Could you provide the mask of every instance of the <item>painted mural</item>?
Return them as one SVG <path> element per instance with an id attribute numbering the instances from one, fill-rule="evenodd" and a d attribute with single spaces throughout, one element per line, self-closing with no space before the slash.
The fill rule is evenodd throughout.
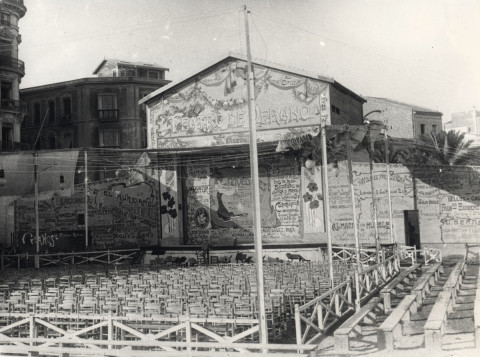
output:
<path id="1" fill-rule="evenodd" d="M 167 96 L 153 105 L 149 110 L 149 147 L 161 148 L 235 145 L 248 143 L 248 117 L 246 71 L 246 62 L 239 60 L 233 60 L 219 66 L 212 72 L 185 86 L 173 94 Z M 255 91 L 255 115 L 258 141 L 276 141 L 291 137 L 317 133 L 321 115 L 325 122 L 329 125 L 328 95 L 328 84 L 320 81 L 254 65 Z"/>
<path id="2" fill-rule="evenodd" d="M 157 206 L 159 201 L 158 181 L 152 179 L 142 173 L 136 172 L 127 179 L 123 178 L 98 182 L 93 182 L 88 185 L 88 222 L 92 243 L 97 249 L 147 246 L 157 244 L 159 237 L 159 219 Z M 61 232 L 76 232 L 79 240 L 84 240 L 82 233 L 85 228 L 85 202 L 84 185 L 76 185 L 74 194 L 70 196 L 60 196 L 57 191 L 43 193 L 39 202 L 39 223 L 41 236 L 56 236 Z M 35 236 L 35 219 L 33 198 L 24 198 L 17 201 L 15 206 L 16 226 L 16 231 L 29 234 Z"/>
<path id="3" fill-rule="evenodd" d="M 251 188 L 250 169 L 247 162 L 226 166 L 213 163 L 199 167 L 193 162 L 187 166 L 187 176 L 184 182 L 187 195 L 187 212 L 188 244 L 200 244 L 206 242 L 213 244 L 228 243 L 253 243 L 253 201 Z M 300 172 L 297 161 L 292 160 L 263 160 L 259 165 L 260 180 L 259 184 L 262 236 L 264 243 L 278 243 L 294 240 L 301 241 Z"/>

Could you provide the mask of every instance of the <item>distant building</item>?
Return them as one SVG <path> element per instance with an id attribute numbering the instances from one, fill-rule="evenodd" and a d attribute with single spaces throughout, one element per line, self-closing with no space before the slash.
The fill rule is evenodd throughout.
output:
<path id="1" fill-rule="evenodd" d="M 170 82 L 164 78 L 167 68 L 156 65 L 115 60 L 103 60 L 93 73 L 95 77 L 85 78 L 22 89 L 20 93 L 26 104 L 27 114 L 21 129 L 21 140 L 25 150 L 32 149 L 93 148 L 111 148 L 134 149 L 145 148 L 147 144 L 145 106 L 139 106 L 138 101 L 146 95 Z M 35 148 L 33 147 L 38 135 L 39 137 Z"/>
<path id="2" fill-rule="evenodd" d="M 25 112 L 19 96 L 19 85 L 25 73 L 25 69 L 24 62 L 18 59 L 18 46 L 21 42 L 21 38 L 18 25 L 19 21 L 25 14 L 27 9 L 23 4 L 23 0 L 4 0 L 0 2 L 0 45 L 2 50 L 0 56 L 0 146 L 0 151 L 13 151 L 19 148 L 20 144 L 20 128 Z"/>
<path id="3" fill-rule="evenodd" d="M 434 110 L 385 98 L 371 97 L 363 97 L 367 102 L 363 104 L 363 108 L 364 116 L 371 120 L 382 120 L 387 127 L 389 135 L 393 137 L 406 138 L 413 138 L 438 132 L 442 130 L 442 113 Z"/>
<path id="4" fill-rule="evenodd" d="M 453 130 L 458 131 L 467 134 L 477 136 L 480 134 L 480 111 L 473 107 L 471 111 L 453 113 L 451 116 L 451 120 L 445 123 L 444 127 L 446 131 Z"/>

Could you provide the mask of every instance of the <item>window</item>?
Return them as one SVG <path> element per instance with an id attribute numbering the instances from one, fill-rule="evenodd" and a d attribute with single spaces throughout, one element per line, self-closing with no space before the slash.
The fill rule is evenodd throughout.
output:
<path id="1" fill-rule="evenodd" d="M 118 93 L 113 90 L 109 90 L 105 89 L 107 90 L 98 91 L 97 94 L 98 105 L 97 110 L 98 108 L 99 119 L 104 120 L 114 120 L 118 119 Z"/>
<path id="2" fill-rule="evenodd" d="M 138 71 L 138 76 L 144 78 L 148 77 L 147 76 L 147 70 L 142 68 L 139 68 Z"/>
<path id="3" fill-rule="evenodd" d="M 127 72 L 127 76 L 130 77 L 135 77 L 136 75 L 136 70 L 134 69 L 128 69 Z"/>
<path id="4" fill-rule="evenodd" d="M 41 103 L 37 102 L 33 104 L 33 111 L 34 121 L 34 125 L 40 125 L 41 121 L 41 109 L 40 104 Z"/>
<path id="5" fill-rule="evenodd" d="M 2 12 L 1 15 L 1 25 L 5 25 L 9 26 L 11 22 L 10 21 L 10 14 Z"/>
<path id="6" fill-rule="evenodd" d="M 2 78 L 1 87 L 1 97 L 2 101 L 4 100 L 8 100 L 12 99 L 12 83 L 4 80 Z"/>
<path id="7" fill-rule="evenodd" d="M 149 71 L 148 73 L 148 77 L 154 79 L 159 79 L 159 73 L 156 71 Z"/>
<path id="8" fill-rule="evenodd" d="M 120 77 L 125 77 L 126 76 L 126 72 L 125 69 L 121 69 L 119 70 L 120 72 Z"/>
<path id="9" fill-rule="evenodd" d="M 425 133 L 425 124 L 420 124 L 420 132 L 423 136 Z"/>
<path id="10" fill-rule="evenodd" d="M 332 113 L 340 114 L 340 109 L 337 107 L 333 105 L 331 107 Z"/>
<path id="11" fill-rule="evenodd" d="M 63 110 L 64 120 L 70 120 L 71 118 L 72 111 L 71 98 L 69 97 L 63 97 Z"/>
<path id="12" fill-rule="evenodd" d="M 102 147 L 118 147 L 119 145 L 119 135 L 118 130 L 114 129 L 103 129 L 99 130 L 99 146 Z"/>
<path id="13" fill-rule="evenodd" d="M 49 121 L 50 123 L 54 123 L 55 121 L 55 102 L 53 100 L 49 100 L 48 104 L 49 112 Z"/>
<path id="14" fill-rule="evenodd" d="M 432 133 L 435 134 L 437 133 L 437 125 L 433 124 L 432 127 Z"/>
<path id="15" fill-rule="evenodd" d="M 56 142 L 55 135 L 54 137 L 53 135 L 49 137 L 49 148 L 52 149 L 56 149 Z"/>
<path id="16" fill-rule="evenodd" d="M 72 135 L 70 133 L 66 133 L 64 134 L 63 143 L 63 147 L 66 148 L 73 148 L 73 144 Z"/>

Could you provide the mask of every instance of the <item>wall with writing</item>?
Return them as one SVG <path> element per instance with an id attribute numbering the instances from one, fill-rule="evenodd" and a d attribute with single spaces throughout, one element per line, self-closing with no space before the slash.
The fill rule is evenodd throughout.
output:
<path id="1" fill-rule="evenodd" d="M 392 206 L 394 241 L 404 245 L 406 241 L 404 210 L 418 210 L 420 239 L 422 246 L 427 246 L 461 250 L 465 243 L 480 244 L 480 171 L 478 167 L 460 167 L 420 166 L 408 167 L 390 163 L 390 191 Z M 341 162 L 337 171 L 329 167 L 331 223 L 332 237 L 334 244 L 354 244 L 353 214 L 348 176 L 345 162 Z M 353 163 L 354 194 L 359 240 L 362 245 L 375 245 L 375 218 L 372 202 L 372 190 L 369 163 Z M 386 164 L 374 164 L 373 179 L 377 208 L 377 225 L 380 243 L 390 243 L 390 228 Z"/>
<path id="2" fill-rule="evenodd" d="M 186 220 L 188 244 L 200 244 L 206 242 L 213 244 L 253 243 L 253 212 L 249 162 L 241 162 L 224 166 L 213 162 L 199 166 L 192 162 L 187 165 L 186 176 L 184 182 L 187 205 Z M 301 190 L 300 172 L 298 163 L 294 160 L 278 157 L 274 159 L 265 159 L 260 162 L 259 167 L 260 180 L 259 184 L 262 237 L 264 243 L 298 243 L 303 241 L 300 194 Z"/>
<path id="3" fill-rule="evenodd" d="M 159 239 L 159 186 L 158 181 L 142 175 L 141 179 L 134 177 L 97 182 L 93 182 L 88 185 L 88 229 L 94 246 L 99 249 L 147 246 L 157 244 Z M 42 193 L 39 202 L 39 224 L 41 233 L 47 237 L 56 236 L 61 233 L 73 231 L 77 234 L 85 229 L 85 185 L 77 185 L 75 189 L 75 193 L 70 196 L 61 196 L 56 192 Z M 35 236 L 35 215 L 33 198 L 22 198 L 16 202 L 15 211 L 16 232 L 18 241 L 30 235 Z M 56 247 L 50 247 L 50 251 L 54 251 Z M 84 242 L 84 235 L 80 239 Z"/>
<path id="4" fill-rule="evenodd" d="M 337 244 L 344 244 L 351 245 L 355 244 L 353 211 L 351 197 L 351 191 L 346 162 L 340 162 L 338 169 L 330 167 L 329 174 L 332 240 Z M 370 246 L 375 244 L 375 217 L 374 212 L 370 168 L 368 163 L 353 163 L 352 167 L 357 229 L 359 240 L 362 245 Z M 401 165 L 390 164 L 390 192 L 392 203 L 392 208 L 394 240 L 403 244 L 405 240 L 404 223 L 404 210 L 413 209 L 413 189 L 412 178 L 409 170 Z M 389 218 L 390 206 L 388 200 L 387 172 L 385 164 L 374 164 L 373 173 L 373 185 L 375 192 L 377 230 L 380 243 L 390 243 L 390 232 L 391 226 Z"/>

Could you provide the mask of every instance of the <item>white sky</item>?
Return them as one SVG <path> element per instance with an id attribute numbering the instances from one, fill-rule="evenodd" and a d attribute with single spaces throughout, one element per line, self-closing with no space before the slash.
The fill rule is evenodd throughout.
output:
<path id="1" fill-rule="evenodd" d="M 22 40 L 18 57 L 26 63 L 26 74 L 21 83 L 21 88 L 92 76 L 92 72 L 104 58 L 155 63 L 170 68 L 166 78 L 175 81 L 186 77 L 232 51 L 245 54 L 244 20 L 241 5 L 246 4 L 251 12 L 250 30 L 252 57 L 299 68 L 333 78 L 358 94 L 385 97 L 434 109 L 444 113 L 444 122 L 449 120 L 451 113 L 480 108 L 480 0 L 23 0 L 28 11 L 19 23 Z"/>

